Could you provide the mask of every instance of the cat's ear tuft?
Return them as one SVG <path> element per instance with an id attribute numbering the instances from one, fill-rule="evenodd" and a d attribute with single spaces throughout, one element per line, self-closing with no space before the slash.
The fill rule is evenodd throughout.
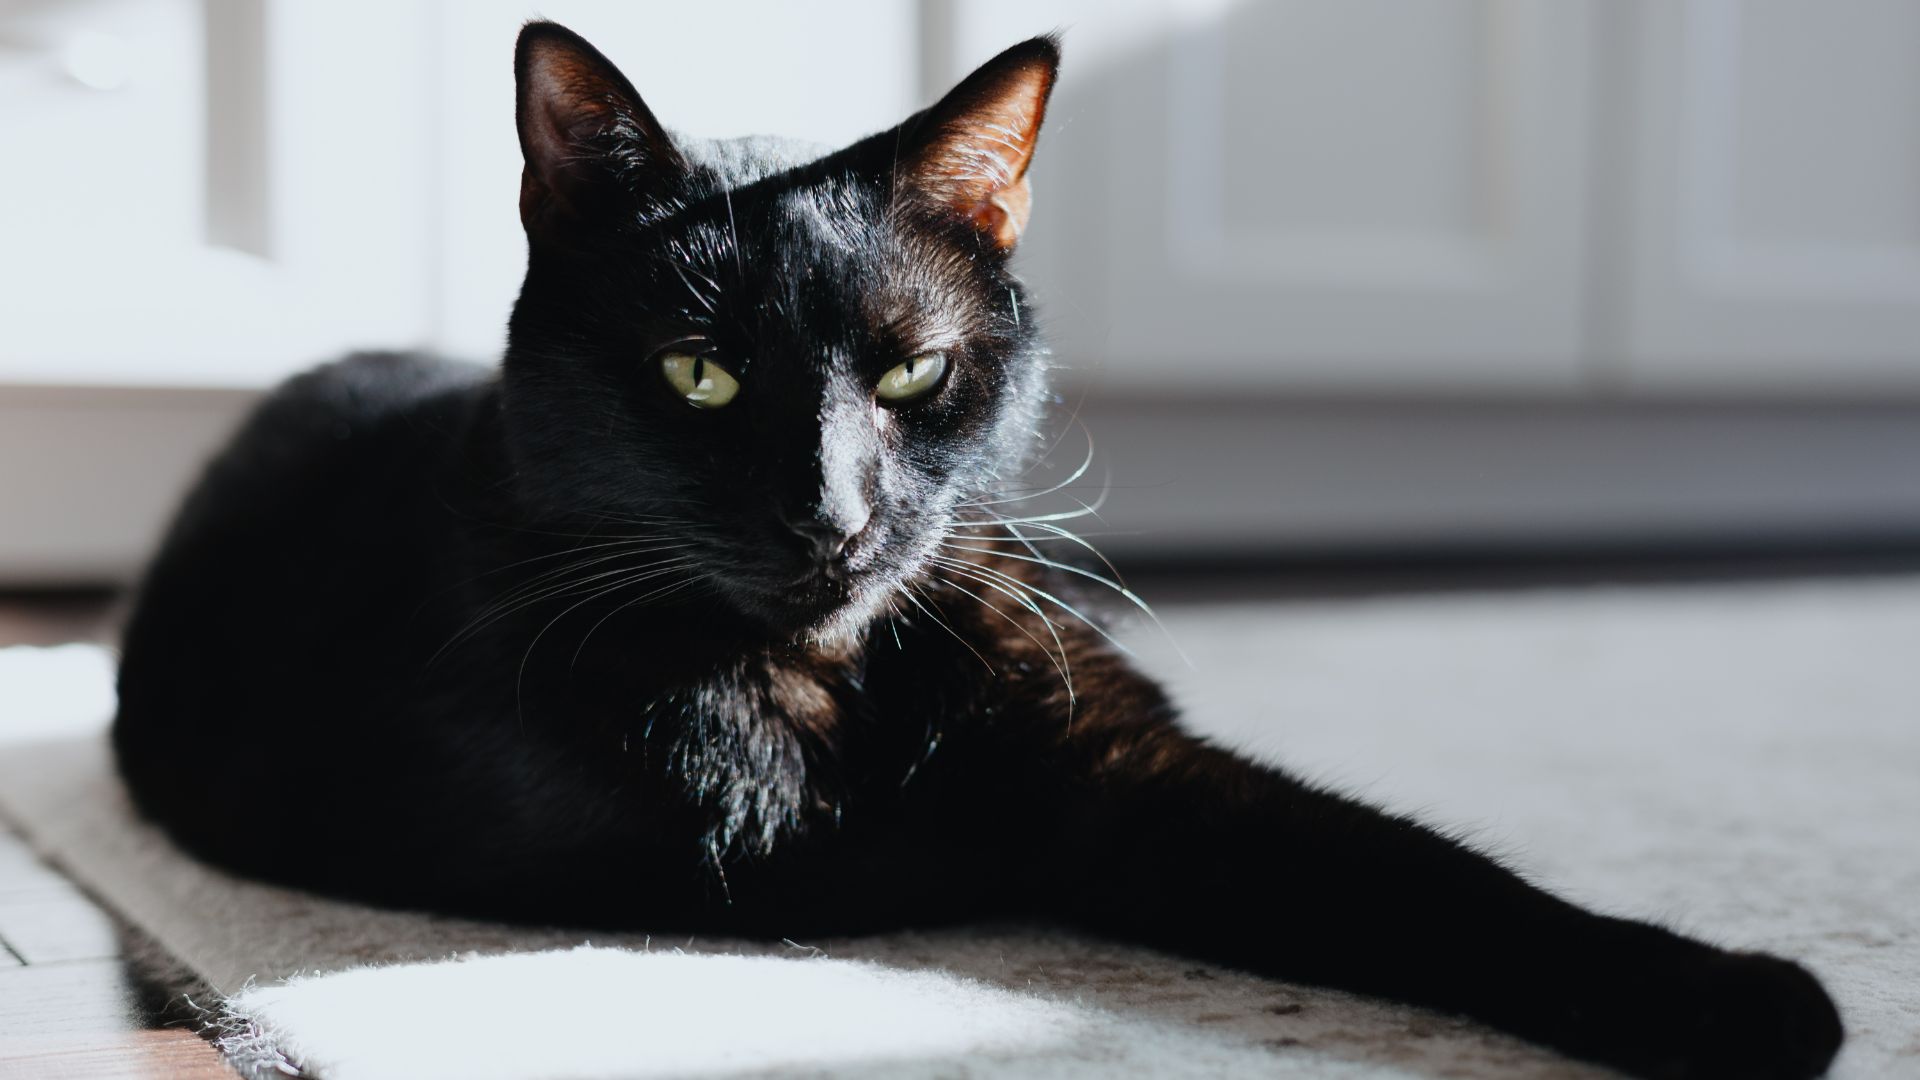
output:
<path id="1" fill-rule="evenodd" d="M 1023 232 L 1029 217 L 1031 198 L 1027 173 L 1058 70 L 1060 55 L 1058 40 L 1050 34 L 1014 45 L 977 69 L 935 105 L 910 121 L 904 134 L 913 148 L 901 160 L 902 179 L 916 195 L 961 216 L 998 250 L 1011 250 Z"/>
<path id="2" fill-rule="evenodd" d="M 525 164 L 520 201 L 521 218 L 530 233 L 593 222 L 624 200 L 663 197 L 686 169 L 684 159 L 623 74 L 587 41 L 557 23 L 534 21 L 523 27 L 515 47 L 516 121 Z"/>

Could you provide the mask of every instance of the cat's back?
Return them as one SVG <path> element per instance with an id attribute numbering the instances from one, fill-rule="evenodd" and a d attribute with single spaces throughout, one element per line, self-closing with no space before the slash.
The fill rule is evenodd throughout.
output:
<path id="1" fill-rule="evenodd" d="M 283 628 L 303 603 L 307 620 L 326 614 L 311 605 L 341 593 L 306 594 L 344 570 L 366 581 L 410 550 L 435 543 L 436 517 L 421 515 L 422 496 L 460 484 L 469 458 L 467 436 L 493 385 L 485 368 L 409 353 L 362 353 L 311 370 L 286 381 L 264 398 L 207 466 L 179 510 L 141 584 L 127 634 L 129 660 L 147 644 L 143 638 L 157 632 L 172 636 L 191 624 L 203 623 L 192 643 L 204 647 L 251 620 L 250 633 Z"/>
<path id="2" fill-rule="evenodd" d="M 408 597 L 429 587 L 430 552 L 446 549 L 449 530 L 445 505 L 472 465 L 472 426 L 488 409 L 493 384 L 489 369 L 410 354 L 358 354 L 306 372 L 275 387 L 206 466 L 138 586 L 123 638 L 113 742 L 134 800 L 191 846 L 212 854 L 217 836 L 236 831 L 218 807 L 221 791 L 269 777 L 308 787 L 336 752 L 376 720 L 376 682 L 407 619 Z M 288 828 L 290 822 L 262 817 L 260 828 Z M 225 862 L 241 861 L 235 849 L 224 849 Z"/>
<path id="3" fill-rule="evenodd" d="M 485 368 L 407 354 L 359 354 L 293 377 L 268 395 L 209 463 L 177 515 L 138 589 L 123 638 L 116 740 L 137 797 L 154 789 L 146 780 L 184 768 L 183 753 L 205 753 L 211 740 L 244 740 L 266 751 L 274 727 L 301 725 L 313 711 L 361 689 L 355 677 L 404 617 L 407 594 L 425 587 L 426 554 L 448 543 L 446 500 L 470 480 L 470 429 L 487 407 L 493 384 Z"/>
<path id="4" fill-rule="evenodd" d="M 361 459 L 408 444 L 431 455 L 436 436 L 452 437 L 486 384 L 488 373 L 483 367 L 412 353 L 358 353 L 289 378 L 262 400 L 207 469 L 182 511 L 179 524 L 192 520 L 197 514 L 241 509 L 221 504 L 227 490 L 265 482 L 284 492 L 292 473 L 323 475 L 349 469 Z M 391 466 L 405 468 L 407 460 L 390 461 Z"/>

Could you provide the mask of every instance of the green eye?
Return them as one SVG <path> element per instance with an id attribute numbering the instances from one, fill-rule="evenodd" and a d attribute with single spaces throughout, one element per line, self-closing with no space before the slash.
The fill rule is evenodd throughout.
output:
<path id="1" fill-rule="evenodd" d="M 687 402 L 699 408 L 719 408 L 729 403 L 739 391 L 740 385 L 735 377 L 712 359 L 689 353 L 667 353 L 660 358 L 661 371 L 668 385 Z"/>
<path id="2" fill-rule="evenodd" d="M 947 361 L 943 353 L 929 352 L 912 358 L 882 375 L 876 387 L 876 395 L 884 401 L 903 402 L 923 396 L 937 386 L 947 369 Z"/>

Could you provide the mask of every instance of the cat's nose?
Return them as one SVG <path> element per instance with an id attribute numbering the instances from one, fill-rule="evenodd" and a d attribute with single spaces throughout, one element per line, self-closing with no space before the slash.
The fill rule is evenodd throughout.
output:
<path id="1" fill-rule="evenodd" d="M 864 509 L 855 518 L 829 517 L 814 515 L 799 516 L 787 519 L 787 527 L 805 542 L 810 552 L 818 562 L 827 563 L 844 557 L 849 544 L 864 530 L 871 517 L 871 511 Z"/>

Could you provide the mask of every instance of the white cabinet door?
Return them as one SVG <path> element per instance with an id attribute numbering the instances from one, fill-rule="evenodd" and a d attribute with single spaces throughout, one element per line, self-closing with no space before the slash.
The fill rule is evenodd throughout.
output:
<path id="1" fill-rule="evenodd" d="M 1655 389 L 1758 390 L 1863 390 L 1920 387 L 1920 5 L 1908 0 L 1658 0 L 1633 7 L 1638 48 L 1607 76 L 1630 85 L 1637 96 L 1626 130 L 1634 165 L 1627 229 L 1624 337 L 1618 344 L 1632 386 Z"/>
<path id="2" fill-rule="evenodd" d="M 103 0 L 75 5 L 0 5 L 0 362 L 0 382 L 261 385 L 349 347 L 422 343 L 431 323 L 428 214 L 430 165 L 420 133 L 433 127 L 429 13 L 426 7 L 347 0 L 321 5 L 284 0 Z"/>
<path id="3" fill-rule="evenodd" d="M 1267 0 L 1257 3 L 1142 1 L 1114 3 L 971 0 L 951 6 L 952 76 L 1024 34 L 1064 27 L 1066 66 L 1035 167 L 1036 209 L 1024 256 L 1064 367 L 1088 369 L 1110 385 L 1207 391 L 1250 387 L 1415 390 L 1574 388 L 1582 382 L 1589 120 L 1590 4 L 1462 0 Z"/>

